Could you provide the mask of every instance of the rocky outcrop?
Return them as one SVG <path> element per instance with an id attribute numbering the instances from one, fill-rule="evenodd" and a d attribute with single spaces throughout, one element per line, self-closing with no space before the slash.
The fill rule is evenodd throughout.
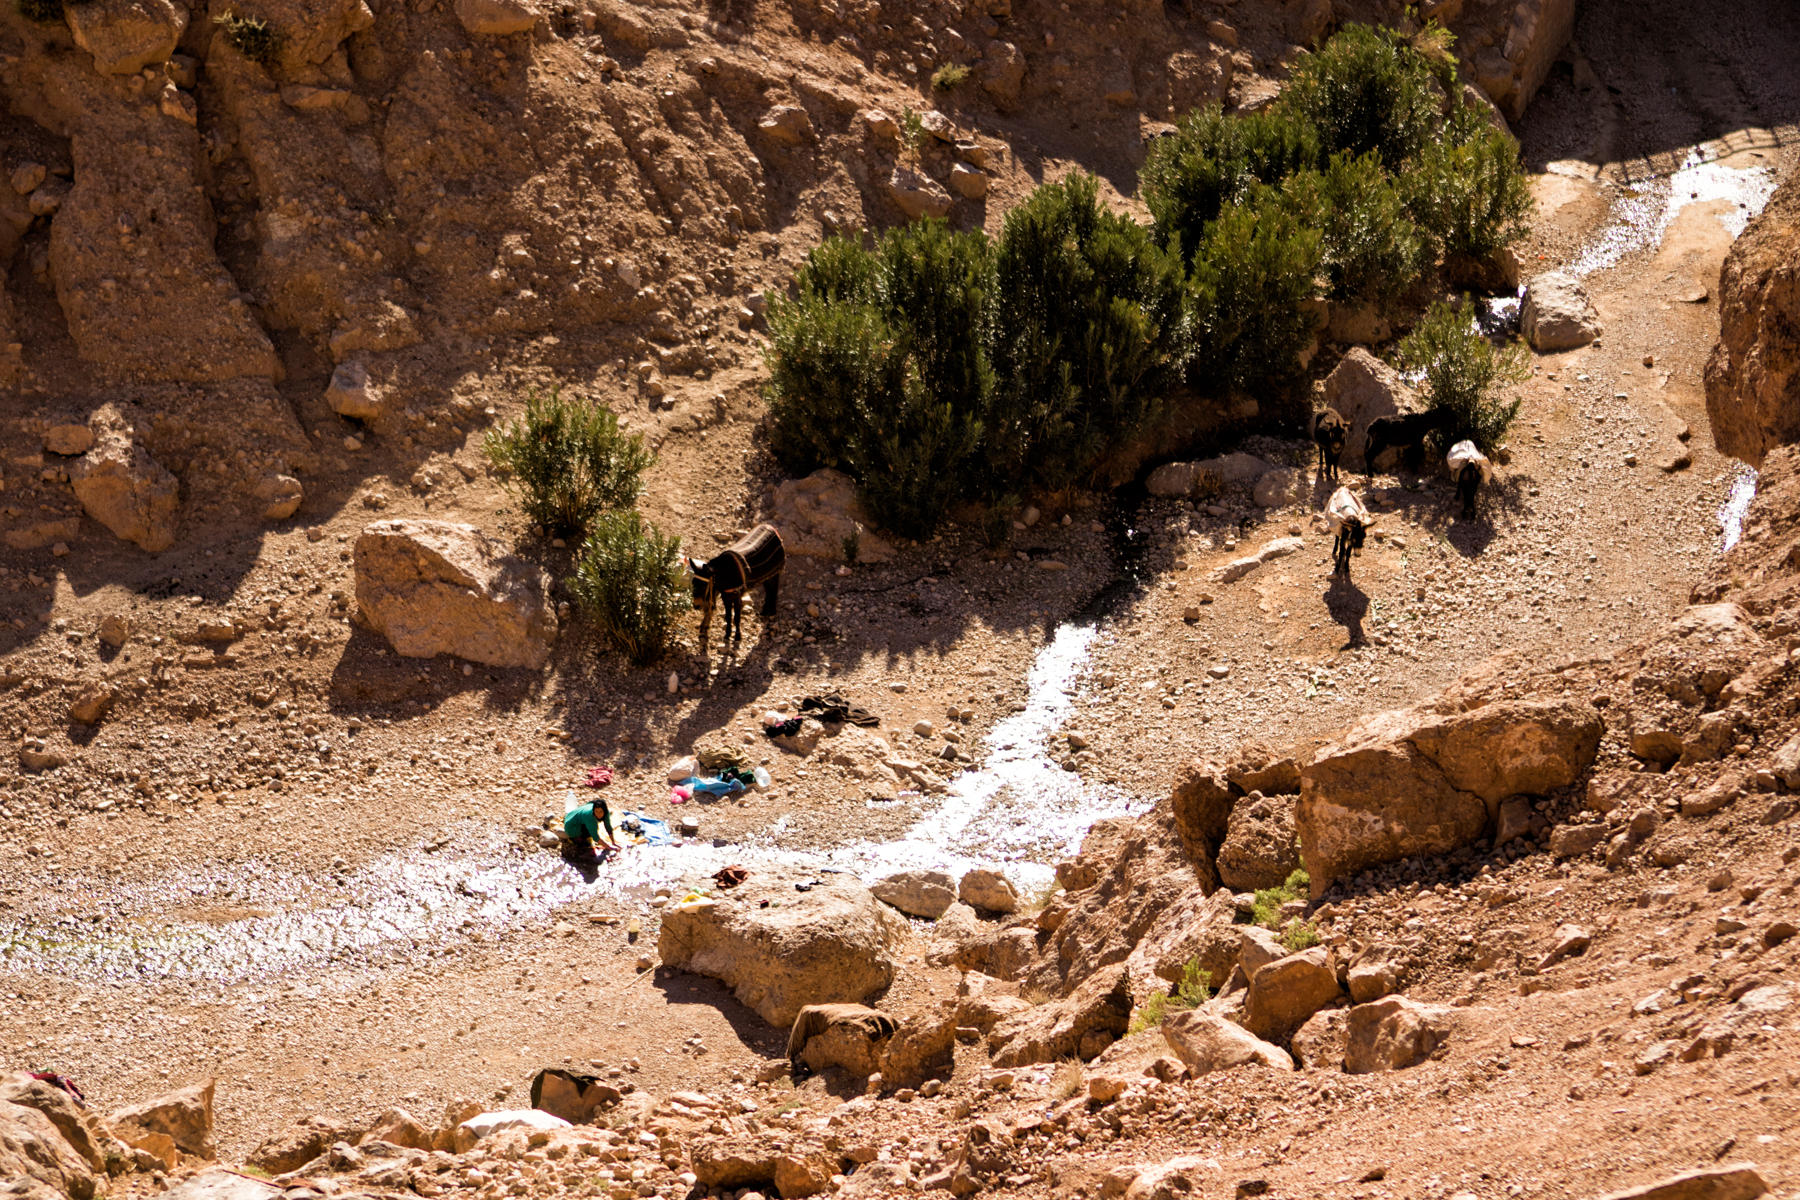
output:
<path id="1" fill-rule="evenodd" d="M 556 618 L 548 599 L 548 577 L 541 568 L 506 552 L 501 544 L 469 525 L 427 520 L 389 520 L 369 525 L 356 540 L 354 551 L 355 593 L 362 621 L 392 644 L 400 655 L 424 658 L 444 653 L 493 666 L 541 669 L 547 661 L 556 635 Z"/>
<path id="2" fill-rule="evenodd" d="M 67 1197 L 71 1200 L 90 1200 L 104 1191 L 101 1181 L 96 1177 L 94 1164 L 83 1157 L 62 1135 L 55 1124 L 44 1112 L 0 1099 L 0 1178 L 9 1181 L 24 1197 Z"/>
<path id="3" fill-rule="evenodd" d="M 1260 967 L 1250 975 L 1244 1010 L 1244 1026 L 1255 1035 L 1271 1042 L 1284 1043 L 1316 1012 L 1340 999 L 1341 992 L 1329 953 L 1323 946 L 1282 957 Z"/>
<path id="4" fill-rule="evenodd" d="M 1377 864 L 1422 854 L 1443 854 L 1474 841 L 1490 829 L 1502 798 L 1517 793 L 1544 793 L 1573 784 L 1594 760 L 1603 726 L 1598 711 L 1582 701 L 1500 701 L 1465 711 L 1440 712 L 1430 708 L 1389 711 L 1364 720 L 1340 741 L 1322 748 L 1302 773 L 1302 795 L 1295 811 L 1302 861 L 1310 875 L 1315 897 L 1333 881 Z"/>
<path id="5" fill-rule="evenodd" d="M 1573 349 L 1592 342 L 1602 334 L 1601 323 L 1583 287 L 1577 279 L 1565 272 L 1553 271 L 1535 276 L 1527 285 L 1520 315 L 1521 332 L 1534 349 L 1544 353 Z"/>
<path id="6" fill-rule="evenodd" d="M 795 891 L 792 878 L 757 877 L 717 900 L 678 905 L 663 914 L 658 950 L 665 966 L 719 979 L 742 1002 L 772 1025 L 788 1030 L 805 1005 L 869 1001 L 892 983 L 896 968 L 895 950 L 906 932 L 905 920 L 877 901 L 862 884 L 845 876 L 832 874 L 802 893 Z"/>
<path id="7" fill-rule="evenodd" d="M 91 447 L 68 469 L 72 488 L 86 513 L 118 536 L 154 553 L 170 548 L 176 539 L 179 484 L 174 476 L 153 459 L 116 408 L 107 405 L 90 422 L 96 433 Z"/>
<path id="8" fill-rule="evenodd" d="M 294 1170 L 318 1157 L 339 1141 L 354 1141 L 358 1130 L 348 1122 L 322 1115 L 311 1115 L 266 1138 L 253 1149 L 245 1161 L 251 1166 L 272 1175 Z"/>
<path id="9" fill-rule="evenodd" d="M 1487 6 L 1487 26 L 1473 31 L 1472 43 L 1480 46 L 1472 54 L 1475 79 L 1493 102 L 1511 121 L 1520 119 L 1574 31 L 1575 0 L 1517 0 L 1511 3 Z"/>
<path id="10" fill-rule="evenodd" d="M 168 1138 L 182 1153 L 208 1159 L 217 1157 L 213 1105 L 215 1080 L 196 1084 L 145 1102 L 114 1111 L 106 1119 L 107 1127 L 128 1144 L 135 1144 L 134 1135 L 157 1135 Z"/>
<path id="11" fill-rule="evenodd" d="M 803 1068 L 818 1072 L 834 1068 L 843 1070 L 860 1079 L 877 1072 L 883 1051 L 899 1026 L 888 1014 L 862 1004 L 833 1004 L 807 1005 L 801 1009 L 794 1022 L 788 1042 L 788 1058 L 796 1070 Z"/>
<path id="12" fill-rule="evenodd" d="M 1790 177 L 1732 246 L 1722 269 L 1720 284 L 1720 339 L 1707 365 L 1705 375 L 1707 411 L 1716 445 L 1722 452 L 1759 466 L 1771 447 L 1800 439 L 1800 176 Z"/>
<path id="13" fill-rule="evenodd" d="M 1067 997 L 1042 1004 L 1001 1021 L 988 1036 L 988 1048 L 994 1064 L 1003 1068 L 1073 1058 L 1090 1061 L 1127 1032 L 1132 1008 L 1128 971 L 1121 965 L 1096 972 Z"/>
<path id="14" fill-rule="evenodd" d="M 95 68 L 103 74 L 126 75 L 168 60 L 188 23 L 187 9 L 168 0 L 95 0 L 63 7 L 64 17 L 76 44 L 93 56 Z"/>
<path id="15" fill-rule="evenodd" d="M 947 215 L 954 200 L 946 189 L 929 176 L 905 166 L 896 166 L 888 180 L 888 193 L 893 202 L 908 219 L 918 219 L 922 217 L 941 218 Z"/>

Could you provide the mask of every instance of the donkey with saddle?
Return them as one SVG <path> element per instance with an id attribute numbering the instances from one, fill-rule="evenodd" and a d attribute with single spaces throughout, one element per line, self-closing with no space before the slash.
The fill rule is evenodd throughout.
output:
<path id="1" fill-rule="evenodd" d="M 763 587 L 764 601 L 760 614 L 766 619 L 774 617 L 778 598 L 780 576 L 785 560 L 785 550 L 778 531 L 770 524 L 760 524 L 710 560 L 688 558 L 694 605 L 702 610 L 700 635 L 707 637 L 715 603 L 722 599 L 724 603 L 725 633 L 728 639 L 741 636 L 741 605 L 746 590 L 759 584 Z"/>

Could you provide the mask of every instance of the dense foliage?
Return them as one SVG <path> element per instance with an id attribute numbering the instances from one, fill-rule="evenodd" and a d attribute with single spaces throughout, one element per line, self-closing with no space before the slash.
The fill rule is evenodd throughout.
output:
<path id="1" fill-rule="evenodd" d="M 1322 321 L 1322 300 L 1399 315 L 1409 298 L 1418 304 L 1441 263 L 1451 277 L 1476 276 L 1521 231 L 1530 204 L 1514 141 L 1460 94 L 1445 32 L 1433 26 L 1414 36 L 1352 24 L 1303 58 L 1277 102 L 1258 112 L 1228 116 L 1216 105 L 1191 113 L 1151 148 L 1139 180 L 1154 223 L 1147 228 L 1100 205 L 1096 181 L 1080 174 L 1042 187 L 1007 216 L 998 239 L 925 221 L 886 232 L 871 245 L 835 237 L 816 248 L 801 269 L 792 298 L 770 307 L 771 448 L 790 472 L 833 466 L 853 476 L 876 521 L 902 534 L 925 536 L 957 500 L 987 502 L 992 532 L 1025 493 L 1080 483 L 1155 420 L 1162 398 L 1182 383 L 1206 397 L 1285 398 Z M 1445 404 L 1466 415 L 1470 432 L 1490 438 L 1500 413 L 1490 395 L 1473 405 L 1459 383 L 1482 364 L 1452 355 L 1443 362 Z"/>
<path id="2" fill-rule="evenodd" d="M 1102 208 L 1094 179 L 1078 175 L 1041 189 L 1009 217 L 998 241 L 928 220 L 890 230 L 870 249 L 837 237 L 814 249 L 798 275 L 794 298 L 772 305 L 768 389 L 772 448 L 788 470 L 799 473 L 830 465 L 853 475 L 872 514 L 882 525 L 913 537 L 928 534 L 958 499 L 996 500 L 1029 487 L 1061 487 L 1081 477 L 1149 418 L 1159 395 L 1182 375 L 1191 341 L 1181 268 L 1137 223 Z"/>

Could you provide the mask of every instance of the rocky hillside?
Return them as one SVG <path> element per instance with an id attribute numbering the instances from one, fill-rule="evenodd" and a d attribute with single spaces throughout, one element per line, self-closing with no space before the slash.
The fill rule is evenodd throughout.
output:
<path id="1" fill-rule="evenodd" d="M 1721 278 L 1722 332 L 1706 373 L 1708 414 L 1720 449 L 1755 465 L 1771 448 L 1800 438 L 1800 268 L 1800 181 L 1789 179 L 1734 245 Z"/>
<path id="2" fill-rule="evenodd" d="M 7 458 L 3 545 L 30 552 L 108 532 L 153 552 L 201 529 L 329 511 L 344 500 L 343 480 L 384 473 L 426 492 L 450 472 L 449 459 L 530 381 L 558 379 L 623 411 L 748 401 L 760 302 L 823 232 L 889 224 L 926 211 L 989 225 L 1039 178 L 1078 162 L 1129 189 L 1145 132 L 1207 100 L 1256 105 L 1298 50 L 1346 18 L 1399 19 L 1397 2 L 1208 5 L 731 3 L 701 9 L 608 1 L 540 7 L 531 0 L 396 3 L 144 0 L 33 0 L 2 12 L 0 256 L 12 265 L 0 296 L 0 372 L 19 398 L 0 423 Z M 1516 115 L 1567 38 L 1572 0 L 1443 0 L 1426 8 L 1458 30 L 1475 79 Z M 902 147 L 898 117 L 935 111 L 916 154 Z"/>

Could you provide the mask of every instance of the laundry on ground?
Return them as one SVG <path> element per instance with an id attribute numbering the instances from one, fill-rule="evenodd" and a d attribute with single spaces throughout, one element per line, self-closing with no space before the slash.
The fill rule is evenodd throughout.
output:
<path id="1" fill-rule="evenodd" d="M 812 716 L 825 723 L 836 724 L 847 723 L 863 727 L 874 727 L 879 725 L 879 718 L 864 708 L 852 704 L 842 696 L 835 694 L 828 694 L 821 696 L 809 696 L 802 699 L 798 708 L 803 715 Z"/>

